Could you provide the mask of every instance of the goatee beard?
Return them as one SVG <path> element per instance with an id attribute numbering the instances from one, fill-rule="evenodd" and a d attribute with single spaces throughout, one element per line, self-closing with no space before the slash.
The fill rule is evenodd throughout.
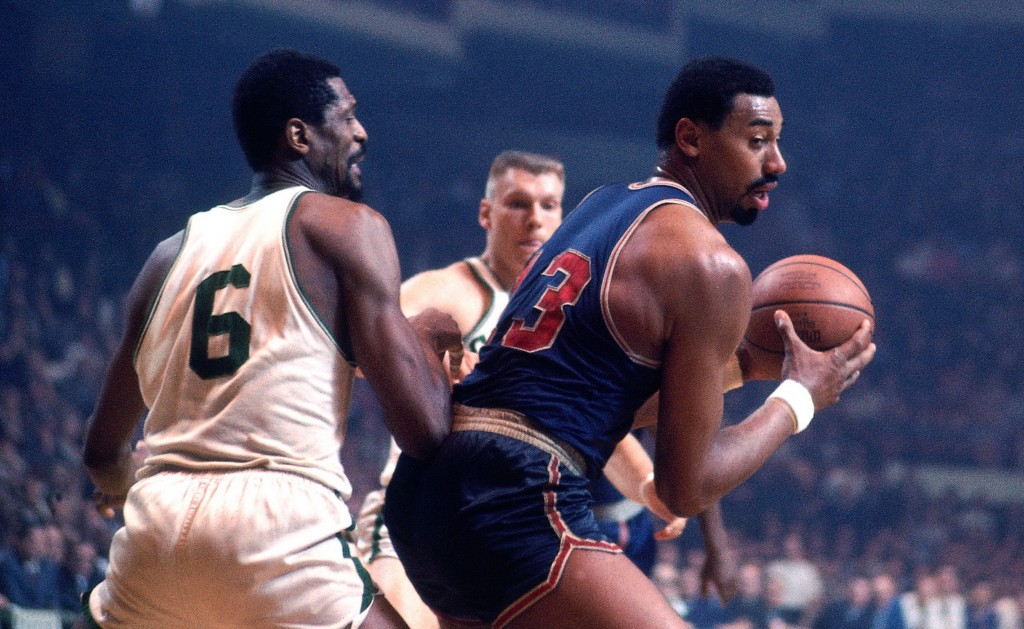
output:
<path id="1" fill-rule="evenodd" d="M 752 224 L 757 219 L 759 212 L 755 209 L 750 209 L 737 205 L 730 214 L 731 217 L 735 223 L 741 226 L 747 226 Z"/>

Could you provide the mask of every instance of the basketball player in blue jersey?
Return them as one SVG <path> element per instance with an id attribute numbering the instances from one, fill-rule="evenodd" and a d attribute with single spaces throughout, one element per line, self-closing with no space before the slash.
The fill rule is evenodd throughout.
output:
<path id="1" fill-rule="evenodd" d="M 462 330 L 465 348 L 463 370 L 468 373 L 476 363 L 477 353 L 497 324 L 500 315 L 509 299 L 509 290 L 532 256 L 549 238 L 562 221 L 562 201 L 565 185 L 564 164 L 548 156 L 519 151 L 504 151 L 492 161 L 479 209 L 478 222 L 487 234 L 483 253 L 453 263 L 443 268 L 425 271 L 408 279 L 401 287 L 402 310 L 412 317 L 430 307 L 451 315 Z M 390 542 L 388 531 L 382 521 L 384 490 L 377 490 L 368 495 L 357 518 L 356 541 L 360 556 L 379 588 L 414 629 L 425 629 L 438 626 L 436 617 L 421 601 L 408 581 Z M 622 444 L 610 472 L 619 483 L 633 488 L 632 495 L 639 501 L 641 486 L 652 466 L 649 458 L 638 442 L 630 435 L 629 442 Z M 655 503 L 654 508 L 671 519 L 658 537 L 669 540 L 681 533 L 686 520 L 672 517 L 662 505 Z M 649 547 L 653 558 L 654 529 L 643 503 L 623 498 L 620 493 L 618 498 L 640 508 L 644 517 L 633 512 L 628 519 L 647 523 L 644 530 L 650 539 Z M 381 476 L 381 486 L 387 486 L 400 452 L 393 443 L 389 459 Z M 609 509 L 610 521 L 618 522 L 614 509 Z M 616 527 L 614 541 L 621 542 Z M 642 540 L 636 539 L 635 545 L 641 548 Z"/>
<path id="2" fill-rule="evenodd" d="M 105 515 L 123 506 L 125 525 L 114 535 L 106 579 L 88 595 L 78 627 L 169 629 L 187 627 L 312 628 L 407 627 L 386 600 L 379 597 L 342 533 L 354 523 L 345 503 L 352 488 L 339 459 L 356 365 L 380 396 L 388 429 L 409 457 L 429 458 L 447 433 L 450 419 L 449 376 L 438 357 L 448 349 L 454 362 L 461 362 L 462 344 L 455 321 L 436 310 L 423 312 L 413 324 L 400 311 L 400 269 L 389 225 L 379 213 L 357 202 L 367 134 L 355 116 L 356 101 L 334 65 L 318 57 L 281 49 L 259 57 L 243 74 L 235 88 L 233 109 L 236 132 L 255 177 L 248 196 L 192 216 L 186 229 L 157 246 L 130 291 L 126 332 L 113 360 L 87 432 L 84 461 L 97 488 L 97 505 Z M 143 435 L 148 454 L 136 471 L 128 446 L 137 423 L 148 409 Z"/>
<path id="3" fill-rule="evenodd" d="M 563 164 L 548 156 L 519 151 L 504 151 L 493 160 L 479 205 L 478 222 L 485 231 L 486 240 L 483 252 L 438 269 L 428 270 L 410 277 L 401 286 L 401 306 L 407 316 L 414 316 L 428 308 L 435 308 L 452 316 L 462 332 L 465 348 L 463 369 L 467 372 L 476 364 L 476 354 L 497 323 L 498 317 L 508 302 L 509 290 L 533 253 L 549 238 L 562 220 L 562 200 L 565 185 Z M 361 557 L 378 587 L 414 629 L 427 629 L 438 626 L 436 618 L 414 592 L 390 543 L 389 533 L 382 520 L 384 490 L 377 490 L 368 495 L 357 518 L 356 541 Z M 400 451 L 392 444 L 389 460 L 381 476 L 381 485 L 386 488 Z"/>
<path id="4" fill-rule="evenodd" d="M 654 491 L 674 513 L 683 516 L 701 513 L 756 471 L 787 438 L 806 428 L 814 413 L 834 403 L 873 358 L 872 331 L 868 320 L 838 349 L 818 353 L 800 341 L 788 316 L 780 310 L 775 317 L 787 351 L 780 375 L 751 362 L 740 345 L 751 311 L 751 275 L 745 262 L 715 227 L 726 220 L 748 225 L 768 206 L 770 193 L 787 167 L 778 147 L 783 120 L 771 77 L 760 69 L 728 58 L 705 58 L 685 65 L 667 91 L 658 123 L 658 158 L 653 178 L 602 187 L 588 195 L 529 263 L 474 371 L 453 389 L 453 431 L 428 463 L 402 455 L 388 490 L 384 517 L 408 575 L 428 605 L 463 625 L 525 629 L 680 628 L 686 625 L 652 583 L 602 535 L 588 503 L 588 487 L 623 437 L 633 428 L 636 410 L 657 391 Z M 738 424 L 722 428 L 723 391 L 745 379 L 782 378 L 783 382 L 760 407 Z"/>

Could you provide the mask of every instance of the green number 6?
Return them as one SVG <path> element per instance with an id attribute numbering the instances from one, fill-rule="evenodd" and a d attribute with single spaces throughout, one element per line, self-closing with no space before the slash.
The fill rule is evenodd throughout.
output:
<path id="1" fill-rule="evenodd" d="M 236 311 L 213 315 L 214 298 L 217 291 L 223 289 L 229 284 L 236 288 L 245 288 L 249 286 L 251 275 L 241 264 L 235 264 L 230 270 L 213 273 L 201 282 L 197 288 L 195 295 L 189 364 L 192 370 L 201 378 L 205 380 L 232 375 L 249 358 L 249 346 L 252 326 Z M 229 334 L 229 350 L 227 355 L 214 358 L 209 357 L 209 338 L 224 334 Z"/>

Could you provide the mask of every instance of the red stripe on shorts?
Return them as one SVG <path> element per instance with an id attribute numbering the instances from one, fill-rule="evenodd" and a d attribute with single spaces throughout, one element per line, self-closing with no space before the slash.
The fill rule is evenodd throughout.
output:
<path id="1" fill-rule="evenodd" d="M 607 552 L 622 552 L 620 547 L 613 543 L 600 540 L 592 540 L 580 538 L 571 532 L 557 509 L 557 494 L 553 491 L 544 491 L 545 510 L 552 527 L 560 539 L 560 548 L 552 563 L 547 579 L 522 596 L 503 611 L 495 620 L 492 626 L 496 629 L 501 629 L 516 617 L 551 591 L 558 585 L 568 559 L 572 551 L 578 548 L 596 550 Z M 559 458 L 552 456 L 548 466 L 549 479 L 552 485 L 556 485 L 560 479 Z"/>

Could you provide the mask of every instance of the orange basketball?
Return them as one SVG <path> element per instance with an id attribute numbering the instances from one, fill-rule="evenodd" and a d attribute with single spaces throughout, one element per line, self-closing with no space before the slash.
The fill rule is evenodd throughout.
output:
<path id="1" fill-rule="evenodd" d="M 832 259 L 816 255 L 796 255 L 774 262 L 754 279 L 752 312 L 745 336 L 745 340 L 755 359 L 780 364 L 784 354 L 783 340 L 774 322 L 774 311 L 781 309 L 788 313 L 801 340 L 816 350 L 832 349 L 849 339 L 865 318 L 874 323 L 874 310 L 870 295 L 862 281 L 847 267 Z"/>

